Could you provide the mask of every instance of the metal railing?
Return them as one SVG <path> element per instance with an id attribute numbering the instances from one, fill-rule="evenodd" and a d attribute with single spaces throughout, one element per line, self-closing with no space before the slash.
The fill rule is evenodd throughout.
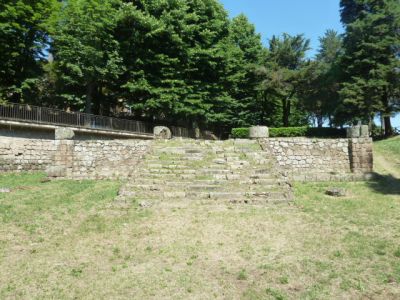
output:
<path id="1" fill-rule="evenodd" d="M 195 139 L 196 138 L 196 134 L 194 129 L 190 129 L 182 127 L 171 126 L 168 128 L 170 128 L 172 135 L 172 136 L 177 137 L 191 138 Z"/>
<path id="2" fill-rule="evenodd" d="M 0 119 L 25 122 L 39 124 L 64 126 L 82 128 L 101 130 L 118 131 L 148 135 L 153 135 L 154 124 L 146 122 L 94 115 L 85 113 L 75 112 L 68 112 L 58 109 L 48 108 L 25 104 L 20 104 L 9 103 L 0 105 Z M 196 138 L 195 130 L 176 126 L 169 126 L 174 137 Z"/>
<path id="3" fill-rule="evenodd" d="M 62 110 L 49 108 L 39 107 L 31 105 L 13 104 L 4 104 L 0 106 L 0 119 L 28 122 L 30 123 L 41 124 L 66 126 L 102 130 L 124 131 L 128 132 L 144 134 L 149 135 L 153 135 L 153 126 L 150 124 L 145 122 L 128 120 L 82 113 L 72 112 L 67 112 Z"/>

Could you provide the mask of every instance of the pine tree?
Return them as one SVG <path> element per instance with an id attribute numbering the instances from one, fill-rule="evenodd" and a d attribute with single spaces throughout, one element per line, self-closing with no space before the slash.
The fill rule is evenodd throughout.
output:
<path id="1" fill-rule="evenodd" d="M 309 49 L 309 40 L 305 39 L 303 35 L 290 36 L 289 34 L 285 34 L 281 37 L 273 36 L 269 43 L 269 49 L 265 64 L 259 71 L 262 81 L 259 88 L 264 92 L 265 107 L 270 106 L 271 111 L 281 111 L 281 121 L 280 125 L 287 127 L 291 125 L 300 125 L 307 122 L 307 118 L 297 97 L 300 90 L 302 78 L 306 64 L 305 54 Z"/>
<path id="2" fill-rule="evenodd" d="M 335 30 L 327 30 L 324 36 L 320 38 L 320 47 L 316 56 L 316 59 L 308 63 L 304 70 L 301 82 L 300 97 L 306 109 L 317 121 L 318 127 L 322 127 L 324 123 L 324 119 L 329 119 L 331 126 L 334 121 L 334 116 L 336 116 L 336 111 L 339 101 L 339 77 L 340 73 L 339 62 L 342 51 L 342 38 Z"/>
<path id="3" fill-rule="evenodd" d="M 342 21 L 346 28 L 346 32 L 344 40 L 344 54 L 342 64 L 342 68 L 344 72 L 344 81 L 340 92 L 344 109 L 352 114 L 347 116 L 348 120 L 358 119 L 371 122 L 376 112 L 380 112 L 384 117 L 385 121 L 386 135 L 392 135 L 390 115 L 400 108 L 395 105 L 399 96 L 399 88 L 400 50 L 400 2 L 396 0 L 341 0 L 341 13 Z"/>
<path id="4" fill-rule="evenodd" d="M 236 126 L 248 126 L 262 123 L 259 104 L 260 104 L 260 94 L 257 89 L 258 84 L 255 71 L 257 67 L 261 64 L 266 50 L 262 44 L 260 34 L 256 34 L 255 26 L 251 24 L 245 15 L 241 14 L 233 19 L 230 25 L 230 31 L 229 36 L 230 42 L 236 51 L 232 51 L 232 60 L 234 72 L 230 79 L 232 83 L 230 90 L 232 95 L 235 99 L 237 104 L 237 113 L 235 114 L 237 119 Z"/>
<path id="5" fill-rule="evenodd" d="M 121 46 L 122 57 L 127 70 L 122 78 L 121 87 L 121 96 L 132 108 L 136 116 L 140 116 L 157 121 L 161 120 L 187 126 L 199 125 L 217 127 L 222 124 L 232 123 L 235 113 L 235 100 L 231 95 L 229 89 L 231 82 L 230 78 L 235 72 L 232 60 L 232 51 L 236 51 L 229 40 L 229 22 L 227 14 L 221 5 L 215 0 L 188 0 L 162 1 L 137 0 L 126 4 L 123 8 L 119 18 L 116 35 Z"/>

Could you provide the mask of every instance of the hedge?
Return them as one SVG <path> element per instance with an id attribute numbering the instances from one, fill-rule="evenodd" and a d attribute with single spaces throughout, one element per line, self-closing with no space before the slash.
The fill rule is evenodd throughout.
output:
<path id="1" fill-rule="evenodd" d="M 324 128 L 302 127 L 285 127 L 281 128 L 269 128 L 269 133 L 270 137 L 323 137 L 327 138 L 328 137 L 337 138 L 346 136 L 346 132 L 344 129 L 330 128 Z M 233 138 L 249 138 L 249 128 L 233 128 L 231 134 Z"/>
<path id="2" fill-rule="evenodd" d="M 249 128 L 233 128 L 231 132 L 232 137 L 235 138 L 242 138 L 244 139 L 249 137 Z"/>

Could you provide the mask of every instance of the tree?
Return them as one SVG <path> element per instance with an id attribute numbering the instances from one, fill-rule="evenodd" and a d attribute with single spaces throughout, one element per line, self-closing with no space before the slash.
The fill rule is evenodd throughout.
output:
<path id="1" fill-rule="evenodd" d="M 165 1 L 136 0 L 124 6 L 119 17 L 118 26 L 116 31 L 126 71 L 122 77 L 121 88 L 121 96 L 133 110 L 136 116 L 140 116 L 157 121 L 176 123 L 190 126 L 198 124 L 217 128 L 223 124 L 230 124 L 234 118 L 236 103 L 229 90 L 236 70 L 231 60 L 234 56 L 235 49 L 229 40 L 229 22 L 226 12 L 217 0 Z"/>
<path id="2" fill-rule="evenodd" d="M 45 59 L 45 51 L 48 46 L 49 40 L 48 33 L 46 29 L 46 23 L 55 4 L 53 0 L 39 0 L 35 1 L 21 0 L 14 1 L 8 0 L 4 0 L 0 2 L 0 46 L 0 100 L 10 100 L 16 102 L 30 100 L 32 99 L 24 99 L 24 92 L 28 92 L 34 85 L 42 71 L 42 64 Z"/>
<path id="3" fill-rule="evenodd" d="M 303 35 L 290 36 L 289 34 L 284 34 L 282 38 L 273 36 L 269 43 L 269 49 L 266 61 L 265 66 L 259 69 L 259 75 L 263 77 L 260 87 L 264 94 L 265 100 L 273 101 L 273 99 L 279 99 L 282 112 L 282 125 L 286 127 L 293 125 L 297 125 L 305 121 L 304 115 L 301 111 L 300 102 L 296 101 L 301 84 L 301 80 L 306 64 L 305 54 L 309 49 L 309 40 L 305 39 Z M 296 114 L 293 114 L 293 108 L 296 108 Z"/>
<path id="4" fill-rule="evenodd" d="M 97 113 L 103 112 L 108 113 L 110 104 L 107 100 L 107 95 L 113 83 L 123 71 L 122 59 L 119 54 L 119 45 L 114 36 L 114 31 L 116 24 L 116 15 L 122 3 L 117 0 L 70 0 L 62 3 L 60 10 L 55 13 L 54 21 L 51 28 L 52 45 L 50 51 L 54 57 L 54 66 L 62 87 L 60 92 L 68 105 L 74 105 L 78 108 L 84 107 L 87 113 L 91 113 L 94 107 Z"/>
<path id="5" fill-rule="evenodd" d="M 232 19 L 230 26 L 229 39 L 234 49 L 231 53 L 231 58 L 234 70 L 230 79 L 232 83 L 229 90 L 233 98 L 235 98 L 237 105 L 237 112 L 235 115 L 237 119 L 236 126 L 247 126 L 257 124 L 261 124 L 261 120 L 260 107 L 260 96 L 257 90 L 257 80 L 255 70 L 261 63 L 266 50 L 262 44 L 260 34 L 256 34 L 255 26 L 251 24 L 245 15 L 242 14 Z"/>
<path id="6" fill-rule="evenodd" d="M 339 102 L 339 74 L 340 76 L 339 62 L 342 51 L 342 38 L 335 30 L 327 30 L 324 36 L 320 38 L 320 47 L 316 56 L 316 59 L 308 64 L 304 71 L 301 87 L 300 94 L 305 107 L 310 114 L 316 118 L 318 127 L 322 127 L 325 119 L 329 119 L 331 126 L 333 122 L 333 118 L 336 114 L 336 109 Z"/>
<path id="7" fill-rule="evenodd" d="M 400 67 L 400 2 L 396 0 L 341 0 L 341 19 L 346 28 L 344 43 L 344 55 L 342 61 L 342 66 L 344 77 L 340 93 L 343 105 L 352 114 L 347 117 L 349 121 L 356 119 L 371 122 L 375 114 L 379 112 L 384 116 L 385 130 L 385 136 L 392 135 L 392 127 L 390 121 L 391 115 L 399 109 L 397 99 L 399 99 L 399 78 L 398 71 Z"/>

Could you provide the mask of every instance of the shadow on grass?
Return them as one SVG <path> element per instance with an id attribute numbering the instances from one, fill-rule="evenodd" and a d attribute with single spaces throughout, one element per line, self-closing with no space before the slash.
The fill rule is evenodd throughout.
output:
<path id="1" fill-rule="evenodd" d="M 400 179 L 397 178 L 390 174 L 388 175 L 384 175 L 376 173 L 373 173 L 373 178 L 369 181 L 368 182 L 369 187 L 370 187 L 375 191 L 382 194 L 389 195 L 400 195 Z"/>

